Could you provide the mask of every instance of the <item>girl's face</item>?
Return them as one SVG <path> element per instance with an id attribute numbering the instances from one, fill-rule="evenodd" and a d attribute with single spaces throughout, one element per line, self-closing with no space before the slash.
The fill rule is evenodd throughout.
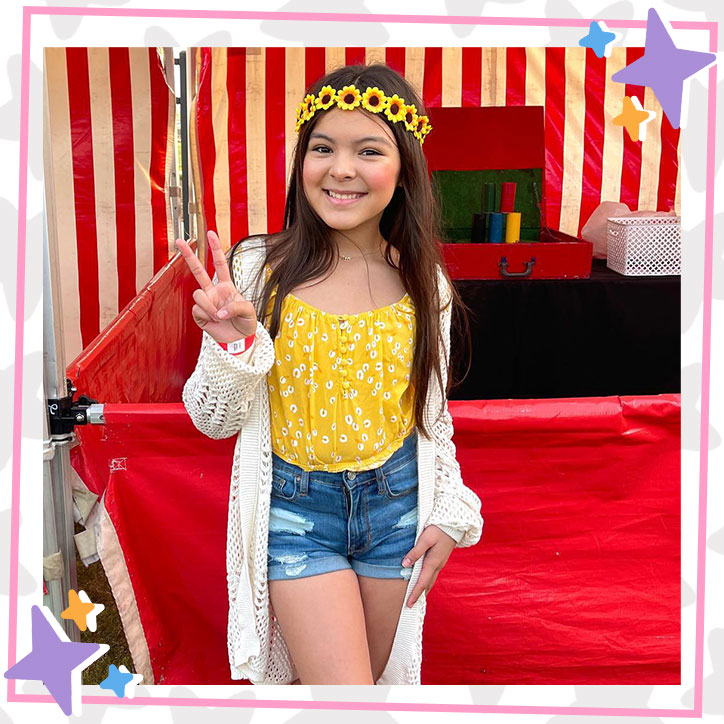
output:
<path id="1" fill-rule="evenodd" d="M 379 237 L 379 223 L 385 208 L 391 200 L 399 180 L 400 170 L 400 154 L 393 134 L 385 121 L 373 117 L 369 112 L 358 109 L 352 112 L 336 108 L 323 111 L 310 136 L 303 163 L 303 186 L 307 199 L 320 218 L 332 229 L 355 233 L 356 239 L 375 238 Z"/>

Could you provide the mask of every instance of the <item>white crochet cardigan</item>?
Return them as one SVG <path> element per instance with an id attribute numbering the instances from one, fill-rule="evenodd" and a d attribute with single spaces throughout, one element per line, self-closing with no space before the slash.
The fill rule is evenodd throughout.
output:
<path id="1" fill-rule="evenodd" d="M 272 460 L 268 388 L 265 379 L 275 359 L 274 345 L 265 327 L 259 321 L 251 355 L 234 356 L 226 352 L 204 331 L 197 366 L 183 389 L 183 402 L 197 430 L 216 440 L 237 434 L 230 487 L 227 535 L 227 580 L 229 597 L 228 648 L 232 679 L 247 679 L 256 684 L 290 684 L 298 675 L 276 619 L 270 612 L 267 579 L 267 549 Z M 444 414 L 435 420 L 441 406 L 441 391 L 433 374 L 424 415 L 431 439 L 418 435 L 418 514 L 417 537 L 429 524 L 435 524 L 455 539 L 458 548 L 477 544 L 482 532 L 481 501 L 475 493 L 463 484 L 452 441 L 453 427 L 446 403 Z M 419 684 L 422 653 L 422 633 L 426 602 L 424 591 L 412 607 L 403 604 L 388 664 L 376 684 Z M 265 260 L 265 241 L 255 239 L 244 242 L 241 252 L 235 254 L 233 268 L 234 283 L 245 298 L 256 303 L 261 286 L 250 291 L 250 280 L 264 279 L 256 273 Z M 446 380 L 450 341 L 450 306 L 440 313 L 445 346 L 443 359 L 443 384 Z M 414 564 L 405 598 L 405 602 L 418 580 L 424 556 Z M 443 273 L 439 272 L 439 280 L 450 294 Z"/>

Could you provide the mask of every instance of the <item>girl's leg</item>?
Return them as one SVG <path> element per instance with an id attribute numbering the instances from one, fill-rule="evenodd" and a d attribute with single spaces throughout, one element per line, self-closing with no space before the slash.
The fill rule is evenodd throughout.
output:
<path id="1" fill-rule="evenodd" d="M 388 661 L 405 596 L 408 581 L 403 579 L 388 579 L 376 578 L 359 575 L 358 580 L 363 607 L 372 672 L 375 682 L 379 679 Z"/>
<path id="2" fill-rule="evenodd" d="M 316 684 L 374 684 L 365 629 L 365 618 L 356 574 L 350 568 L 296 579 L 269 581 L 269 595 L 285 641 L 298 671 L 300 682 L 305 685 Z"/>

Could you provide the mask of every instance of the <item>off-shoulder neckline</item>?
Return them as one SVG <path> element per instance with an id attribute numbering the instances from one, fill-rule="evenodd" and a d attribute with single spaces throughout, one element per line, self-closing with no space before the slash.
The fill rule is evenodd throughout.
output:
<path id="1" fill-rule="evenodd" d="M 390 304 L 370 310 L 354 313 L 337 313 L 324 310 L 317 307 L 289 292 L 286 296 L 300 305 L 318 314 L 325 316 L 344 318 L 355 318 L 384 312 L 388 310 L 392 310 L 400 306 L 403 306 L 412 302 L 410 295 L 406 291 L 401 299 Z M 267 278 L 271 269 L 267 263 L 265 266 L 265 274 Z"/>
<path id="2" fill-rule="evenodd" d="M 292 293 L 288 293 L 286 297 L 289 297 L 300 305 L 318 314 L 325 316 L 344 318 L 355 318 L 383 312 L 396 308 L 407 303 L 411 299 L 407 291 L 400 300 L 387 305 L 370 310 L 354 313 L 337 313 L 323 310 L 301 299 Z"/>

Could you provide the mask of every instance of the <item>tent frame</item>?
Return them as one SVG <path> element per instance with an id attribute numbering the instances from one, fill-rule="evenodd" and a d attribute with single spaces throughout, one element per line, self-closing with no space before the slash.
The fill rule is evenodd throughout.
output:
<path id="1" fill-rule="evenodd" d="M 75 389 L 66 377 L 67 357 L 64 346 L 62 300 L 60 296 L 60 264 L 57 244 L 52 243 L 54 218 L 47 213 L 46 201 L 52 209 L 54 192 L 50 177 L 46 172 L 43 205 L 43 393 L 45 404 L 43 419 L 43 575 L 44 585 L 43 604 L 49 608 L 71 641 L 80 641 L 80 632 L 74 621 L 61 618 L 61 612 L 67 608 L 70 590 L 77 590 L 78 584 L 76 557 L 75 518 L 81 518 L 74 503 L 72 482 L 74 475 L 70 461 L 70 449 L 78 440 L 72 429 L 75 424 L 104 424 L 103 405 L 87 399 L 73 400 Z M 189 83 L 186 52 L 182 51 L 176 58 L 172 48 L 163 48 L 163 59 L 166 81 L 175 95 L 175 65 L 180 69 L 180 97 L 176 96 L 176 120 L 180 116 L 180 132 L 181 158 L 177 160 L 176 141 L 171 166 L 170 189 L 174 234 L 188 239 L 195 224 L 188 213 L 194 210 L 192 172 L 189 160 Z M 50 140 L 46 98 L 44 113 L 44 154 L 47 167 Z M 180 190 L 177 184 L 179 174 L 182 182 Z M 174 122 L 174 134 L 178 131 Z"/>

